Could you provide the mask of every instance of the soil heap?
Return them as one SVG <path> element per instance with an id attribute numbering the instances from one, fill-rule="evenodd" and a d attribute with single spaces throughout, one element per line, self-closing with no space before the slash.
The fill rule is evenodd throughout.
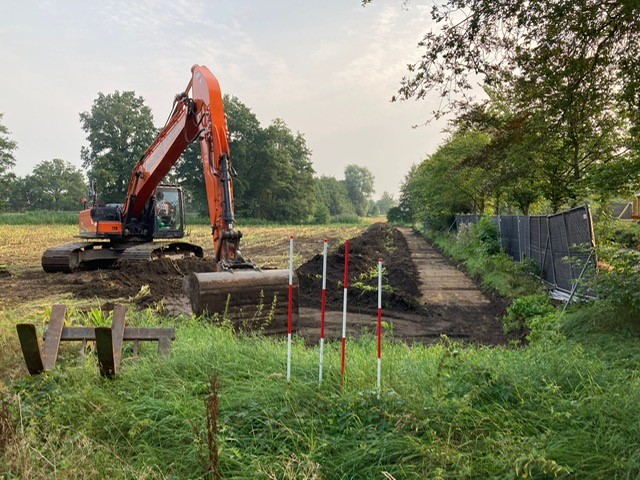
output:
<path id="1" fill-rule="evenodd" d="M 348 311 L 359 313 L 369 313 L 377 310 L 377 263 L 379 258 L 383 258 L 383 290 L 382 301 L 384 310 L 408 312 L 418 312 L 423 309 L 417 299 L 420 293 L 418 275 L 415 265 L 412 261 L 406 240 L 400 231 L 385 223 L 377 223 L 370 226 L 362 235 L 350 240 L 349 269 Z M 299 301 L 300 307 L 321 308 L 322 270 L 322 255 L 317 255 L 308 262 L 299 267 L 296 271 L 300 282 Z M 327 255 L 327 310 L 342 310 L 345 244 L 341 244 Z"/>

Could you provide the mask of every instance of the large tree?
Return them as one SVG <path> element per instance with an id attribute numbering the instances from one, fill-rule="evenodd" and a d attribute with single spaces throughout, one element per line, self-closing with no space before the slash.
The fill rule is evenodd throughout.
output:
<path id="1" fill-rule="evenodd" d="M 34 168 L 31 174 L 24 177 L 23 186 L 24 204 L 30 209 L 59 210 L 81 210 L 81 198 L 86 195 L 87 187 L 82 172 L 71 164 L 60 159 L 54 159 L 50 161 L 43 161 Z"/>
<path id="2" fill-rule="evenodd" d="M 451 222 L 452 215 L 456 213 L 483 212 L 493 192 L 493 180 L 481 167 L 465 164 L 469 158 L 480 154 L 489 142 L 490 138 L 487 134 L 479 132 L 456 132 L 433 154 L 427 157 L 413 172 L 405 182 L 403 193 L 409 203 L 415 219 L 421 222 L 426 222 L 433 226 L 442 227 Z"/>
<path id="3" fill-rule="evenodd" d="M 521 135 L 521 151 L 531 153 L 536 163 L 532 164 L 545 178 L 544 193 L 555 208 L 576 203 L 586 196 L 624 193 L 640 185 L 640 156 L 637 151 L 640 126 L 640 60 L 636 52 L 640 41 L 640 9 L 636 0 L 530 0 L 441 0 L 432 9 L 433 29 L 426 33 L 419 45 L 423 52 L 421 58 L 409 66 L 409 74 L 403 79 L 397 99 L 424 98 L 432 93 L 439 94 L 444 100 L 436 115 L 452 110 L 459 112 L 472 108 L 475 84 L 480 81 L 484 87 L 500 92 L 506 98 L 526 135 Z M 495 137 L 505 139 L 514 132 L 508 129 Z"/>
<path id="4" fill-rule="evenodd" d="M 3 115 L 4 114 L 0 113 L 0 189 L 3 193 L 0 197 L 0 209 L 8 201 L 6 194 L 13 179 L 13 177 L 8 171 L 15 166 L 15 160 L 14 153 L 17 148 L 17 143 L 9 138 L 10 132 L 6 126 L 2 123 Z"/>
<path id="5" fill-rule="evenodd" d="M 520 88 L 519 93 L 526 94 L 529 87 L 543 88 L 550 94 L 564 95 L 579 92 L 590 92 L 590 102 L 599 102 L 605 105 L 624 103 L 638 124 L 640 81 L 640 60 L 637 55 L 637 47 L 640 41 L 640 18 L 637 0 L 533 0 L 526 2 L 518 0 L 443 0 L 435 3 L 432 9 L 433 29 L 425 34 L 419 45 L 423 52 L 421 58 L 409 66 L 410 75 L 404 78 L 399 94 L 401 98 L 423 98 L 435 90 L 446 99 L 456 101 L 455 93 L 469 93 L 478 77 L 486 86 L 505 84 Z M 373 0 L 364 0 L 365 5 Z M 538 98 L 543 103 L 547 99 Z"/>
<path id="6" fill-rule="evenodd" d="M 346 166 L 344 173 L 345 177 L 345 183 L 348 195 L 351 200 L 355 210 L 358 215 L 363 216 L 367 214 L 370 200 L 374 191 L 374 176 L 368 168 L 353 164 Z"/>
<path id="7" fill-rule="evenodd" d="M 317 196 L 318 202 L 324 204 L 327 208 L 329 212 L 332 216 L 343 214 L 354 214 L 355 210 L 348 195 L 346 185 L 344 180 L 339 180 L 332 176 L 322 176 L 316 180 Z"/>
<path id="8" fill-rule="evenodd" d="M 397 202 L 395 200 L 393 196 L 389 192 L 385 191 L 382 195 L 380 199 L 376 201 L 376 205 L 378 212 L 382 215 L 386 215 L 388 211 L 391 207 L 395 206 Z"/>
<path id="9" fill-rule="evenodd" d="M 132 91 L 117 92 L 110 94 L 99 93 L 89 112 L 79 113 L 83 130 L 87 133 L 88 147 L 82 147 L 81 152 L 84 167 L 88 169 L 88 177 L 97 181 L 102 200 L 106 202 L 122 202 L 125 198 L 131 174 L 131 170 L 152 142 L 156 132 L 150 107 L 146 106 L 142 97 L 138 96 Z"/>
<path id="10" fill-rule="evenodd" d="M 310 158 L 311 152 L 307 146 L 303 135 L 299 132 L 295 134 L 290 130 L 283 120 L 275 119 L 262 133 L 262 144 L 264 148 L 261 154 L 259 164 L 254 165 L 253 169 L 256 174 L 250 186 L 252 190 L 250 197 L 255 205 L 256 217 L 270 220 L 281 221 L 302 222 L 307 220 L 313 212 L 316 201 L 314 171 Z"/>

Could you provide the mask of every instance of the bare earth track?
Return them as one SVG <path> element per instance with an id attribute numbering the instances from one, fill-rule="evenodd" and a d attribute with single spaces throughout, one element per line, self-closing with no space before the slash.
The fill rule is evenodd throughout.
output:
<path id="1" fill-rule="evenodd" d="M 405 304 L 385 306 L 384 313 L 385 320 L 393 323 L 393 333 L 396 338 L 423 343 L 433 342 L 443 335 L 467 342 L 495 345 L 508 342 L 498 318 L 503 312 L 503 308 L 485 296 L 473 281 L 441 255 L 420 235 L 407 228 L 394 229 L 385 224 L 376 224 L 363 234 L 364 236 L 377 226 L 384 231 L 395 230 L 401 237 L 395 236 L 392 256 L 381 255 L 385 258 L 385 264 L 392 263 L 399 258 L 411 259 L 411 267 L 403 263 L 399 278 L 392 279 L 390 274 L 387 279 L 392 286 L 404 288 L 413 293 L 413 284 L 417 281 L 416 296 L 404 303 L 413 302 L 412 308 L 406 308 Z M 352 307 L 348 316 L 348 333 L 355 336 L 363 330 L 373 332 L 375 328 L 374 303 L 370 303 L 370 312 L 364 313 L 360 304 L 355 312 Z M 316 341 L 319 336 L 318 329 L 319 313 L 315 309 L 301 308 L 299 331 L 307 340 Z M 335 339 L 341 335 L 342 312 L 335 309 L 327 313 L 327 337 Z M 298 274 L 301 279 L 301 288 L 304 282 L 299 269 Z M 416 269 L 414 279 L 410 267 Z M 375 254 L 368 263 L 375 262 Z M 353 299 L 351 294 L 348 303 Z"/>
<path id="2" fill-rule="evenodd" d="M 375 270 L 378 257 L 384 257 L 386 291 L 383 296 L 384 317 L 393 327 L 393 336 L 411 342 L 430 343 L 444 335 L 467 342 L 495 345 L 507 342 L 498 318 L 502 313 L 502 308 L 483 295 L 471 280 L 435 250 L 424 238 L 407 228 L 396 229 L 384 223 L 376 223 L 351 240 L 350 283 L 361 287 L 349 290 L 348 334 L 353 335 L 375 331 L 377 300 Z M 189 312 L 188 302 L 181 292 L 182 276 L 191 271 L 208 271 L 212 269 L 211 258 L 178 261 L 162 260 L 149 265 L 128 265 L 128 269 L 85 272 L 47 274 L 34 265 L 8 272 L 5 268 L 0 270 L 0 303 L 4 309 L 40 299 L 37 303 L 60 302 L 67 296 L 110 311 L 114 302 L 131 302 L 142 308 L 162 301 L 166 312 L 176 314 Z M 320 300 L 322 261 L 320 255 L 311 256 L 321 249 L 321 241 L 299 246 L 305 250 L 306 261 L 296 269 L 300 282 L 300 316 L 296 330 L 310 344 L 316 343 L 319 337 Z M 344 244 L 332 241 L 329 255 L 327 337 L 334 340 L 341 335 L 342 315 L 342 287 L 344 256 Z M 142 298 L 134 298 L 144 284 L 150 286 L 150 294 Z"/>

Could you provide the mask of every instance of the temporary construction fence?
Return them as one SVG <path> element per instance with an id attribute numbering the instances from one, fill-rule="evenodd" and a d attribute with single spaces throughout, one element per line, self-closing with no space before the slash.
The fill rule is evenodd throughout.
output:
<path id="1" fill-rule="evenodd" d="M 491 219 L 499 226 L 502 249 L 515 260 L 519 261 L 529 257 L 539 266 L 540 278 L 556 290 L 571 294 L 575 293 L 578 280 L 592 278 L 596 271 L 595 240 L 591 213 L 588 204 L 556 214 L 547 216 L 518 216 L 508 215 L 492 216 Z M 482 216 L 474 214 L 456 215 L 456 229 L 465 224 L 476 224 Z M 589 290 L 583 290 L 582 295 L 589 295 Z"/>

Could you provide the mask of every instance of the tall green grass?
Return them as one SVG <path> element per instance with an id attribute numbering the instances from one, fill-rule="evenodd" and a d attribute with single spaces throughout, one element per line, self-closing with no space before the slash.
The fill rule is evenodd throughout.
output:
<path id="1" fill-rule="evenodd" d="M 68 225 L 73 225 L 78 223 L 79 211 L 49 211 L 37 210 L 39 211 L 21 212 L 0 212 L 0 225 L 40 225 L 44 224 L 49 225 L 53 224 Z"/>
<path id="2" fill-rule="evenodd" d="M 445 339 L 430 347 L 386 341 L 383 356 L 383 394 L 378 400 L 375 389 L 376 340 L 371 336 L 349 342 L 346 387 L 339 387 L 339 343 L 328 344 L 324 385 L 317 385 L 318 349 L 306 347 L 300 338 L 294 342 L 292 380 L 289 385 L 284 377 L 286 342 L 281 339 L 239 335 L 192 319 L 179 323 L 171 357 L 159 359 L 149 347 L 139 361 L 126 360 L 121 376 L 115 380 L 100 379 L 92 356 L 78 365 L 75 355 L 62 359 L 63 367 L 45 375 L 12 383 L 11 409 L 17 432 L 4 455 L 4 475 L 61 478 L 202 478 L 206 453 L 204 404 L 210 375 L 216 371 L 220 378 L 220 467 L 223 478 L 321 478 L 326 479 L 421 478 L 637 478 L 640 474 L 640 379 L 633 361 L 613 363 L 599 354 L 603 344 L 591 347 L 564 338 L 557 332 L 525 349 L 466 347 Z M 640 359 L 640 343 L 623 336 L 607 339 L 609 346 L 624 351 L 626 358 Z"/>
<path id="3" fill-rule="evenodd" d="M 236 479 L 506 479 L 527 478 L 632 479 L 640 477 L 640 374 L 640 325 L 636 318 L 622 316 L 611 302 L 571 306 L 565 314 L 545 310 L 533 320 L 530 345 L 520 349 L 463 345 L 443 337 L 435 346 L 407 345 L 387 336 L 383 348 L 382 398 L 375 392 L 376 340 L 370 335 L 348 342 L 346 385 L 340 388 L 340 343 L 327 344 L 324 385 L 317 384 L 318 350 L 298 338 L 294 341 L 292 383 L 285 382 L 285 339 L 233 334 L 232 330 L 190 317 L 170 318 L 151 310 L 128 314 L 129 325 L 176 325 L 177 337 L 170 357 L 158 358 L 154 346 L 146 345 L 139 360 L 126 359 L 120 376 L 114 380 L 100 379 L 93 355 L 81 360 L 73 348 L 62 350 L 59 367 L 49 374 L 10 382 L 2 393 L 10 408 L 9 430 L 0 414 L 0 443 L 4 447 L 0 463 L 0 478 L 205 478 L 207 452 L 205 403 L 211 374 L 218 373 L 220 382 L 219 444 L 221 477 Z M 500 292 L 510 289 L 529 294 L 537 292 L 538 281 L 528 288 L 529 276 L 520 267 L 476 253 L 445 235 L 439 245 Z M 70 314 L 77 323 L 91 321 L 79 310 Z M 514 316 L 534 309 L 523 301 Z"/>
<path id="4" fill-rule="evenodd" d="M 40 211 L 18 212 L 0 212 L 0 225 L 32 225 L 53 224 L 74 225 L 78 223 L 79 212 L 75 211 Z M 284 226 L 282 222 L 271 221 L 262 219 L 250 218 L 241 218 L 238 223 L 245 226 Z M 354 215 L 344 215 L 331 218 L 330 224 L 351 224 L 364 225 L 369 223 Z M 186 213 L 186 225 L 210 225 L 210 220 L 208 216 L 192 213 Z"/>

